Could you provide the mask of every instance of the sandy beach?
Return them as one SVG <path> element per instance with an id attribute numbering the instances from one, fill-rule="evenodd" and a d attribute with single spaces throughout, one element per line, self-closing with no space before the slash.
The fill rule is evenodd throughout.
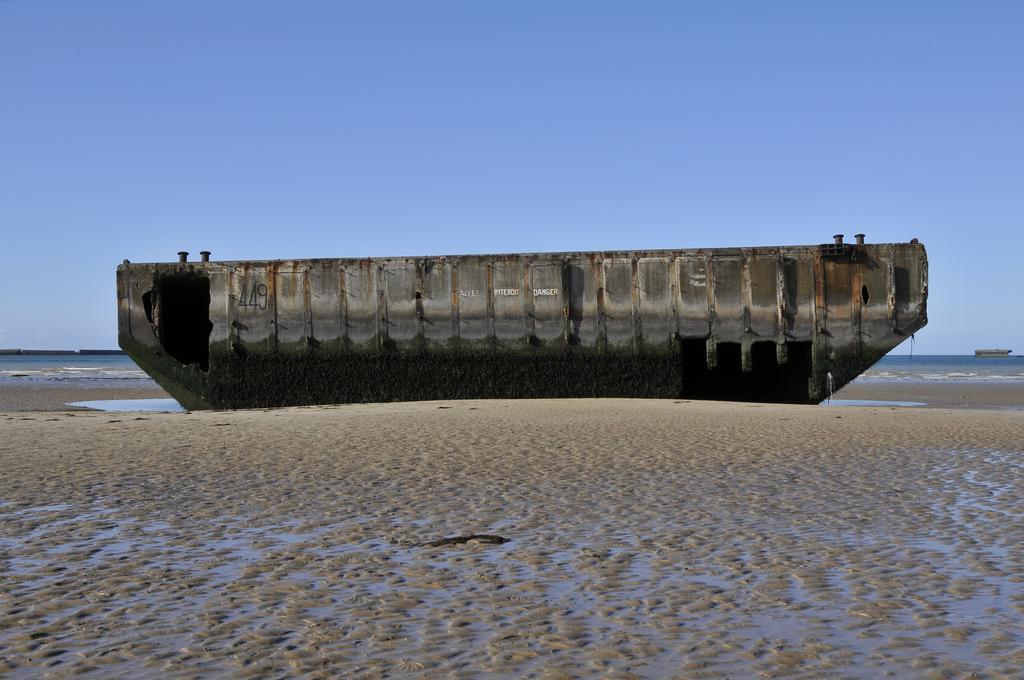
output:
<path id="1" fill-rule="evenodd" d="M 680 677 L 1017 677 L 1024 662 L 1024 523 L 1024 413 L 966 410 L 827 407 L 632 400 L 564 400 L 397 403 L 255 411 L 176 413 L 21 412 L 0 415 L 0 575 L 0 674 L 190 675 L 199 674 L 351 676 Z"/>

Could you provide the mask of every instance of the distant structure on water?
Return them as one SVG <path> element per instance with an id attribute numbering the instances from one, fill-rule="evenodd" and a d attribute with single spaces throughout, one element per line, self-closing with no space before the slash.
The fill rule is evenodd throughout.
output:
<path id="1" fill-rule="evenodd" d="M 1008 349 L 975 349 L 975 357 L 1008 357 L 1012 350 Z"/>

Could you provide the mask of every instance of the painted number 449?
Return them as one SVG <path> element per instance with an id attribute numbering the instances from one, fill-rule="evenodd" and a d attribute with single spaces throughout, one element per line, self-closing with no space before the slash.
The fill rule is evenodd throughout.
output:
<path id="1" fill-rule="evenodd" d="M 264 284 L 252 285 L 248 290 L 243 285 L 239 299 L 239 307 L 249 307 L 262 310 L 267 308 L 267 286 Z"/>

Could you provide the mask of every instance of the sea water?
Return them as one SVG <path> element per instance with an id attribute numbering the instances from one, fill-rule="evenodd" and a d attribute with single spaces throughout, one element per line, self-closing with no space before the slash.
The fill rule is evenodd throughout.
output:
<path id="1" fill-rule="evenodd" d="M 33 387 L 58 386 L 64 389 L 80 390 L 83 396 L 89 395 L 94 387 L 106 390 L 158 388 L 157 384 L 126 355 L 0 355 L 0 389 L 9 386 Z M 181 411 L 181 406 L 173 399 L 122 399 L 118 400 L 93 400 L 72 402 L 68 405 L 108 411 Z"/>
<path id="2" fill-rule="evenodd" d="M 1024 356 L 996 357 L 976 357 L 972 355 L 890 355 L 883 358 L 859 377 L 857 382 L 944 383 L 1024 383 Z"/>
<path id="3" fill-rule="evenodd" d="M 29 385 L 35 383 L 47 383 L 62 382 L 68 387 L 74 387 L 77 382 L 84 386 L 101 386 L 109 388 L 128 387 L 134 388 L 155 386 L 154 382 L 127 355 L 0 355 L 0 385 L 11 384 Z"/>

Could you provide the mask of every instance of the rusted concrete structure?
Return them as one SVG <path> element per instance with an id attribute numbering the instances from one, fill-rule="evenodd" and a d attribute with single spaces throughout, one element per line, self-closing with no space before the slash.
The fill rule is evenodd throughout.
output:
<path id="1" fill-rule="evenodd" d="M 117 270 L 119 343 L 143 369 L 187 408 L 234 408 L 374 401 L 468 398 L 623 396 L 720 399 L 814 403 L 848 382 L 926 323 L 927 259 L 922 243 L 865 244 L 860 234 L 855 244 L 843 244 L 841 235 L 826 245 L 719 249 L 260 261 L 211 261 L 189 262 L 182 252 L 177 263 L 123 264 Z"/>

